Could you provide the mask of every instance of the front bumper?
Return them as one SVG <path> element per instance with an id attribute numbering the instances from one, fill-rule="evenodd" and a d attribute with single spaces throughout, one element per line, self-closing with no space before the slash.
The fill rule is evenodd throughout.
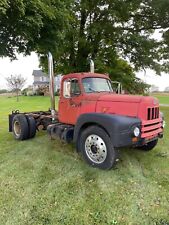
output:
<path id="1" fill-rule="evenodd" d="M 128 131 L 117 135 L 115 139 L 117 144 L 115 147 L 124 147 L 131 146 L 135 147 L 142 146 L 159 138 L 162 138 L 163 136 L 163 121 L 162 117 L 157 119 L 145 121 L 141 121 L 141 123 L 135 126 L 139 127 L 140 131 L 140 136 L 138 137 L 134 137 L 133 133 L 133 129 L 128 130 Z"/>
<path id="2" fill-rule="evenodd" d="M 135 147 L 142 146 L 159 138 L 163 138 L 163 132 L 161 132 L 157 134 L 144 138 L 143 139 L 140 135 L 140 137 L 134 137 L 131 132 L 129 133 L 127 133 L 119 135 L 116 138 L 117 141 L 115 147 L 119 148 L 124 147 L 131 147 L 129 146 Z"/>
<path id="3" fill-rule="evenodd" d="M 145 145 L 148 143 L 158 139 L 159 138 L 163 138 L 163 133 L 159 133 L 159 134 L 152 137 L 146 138 L 140 138 L 137 142 L 133 143 L 133 147 L 137 147 Z"/>
<path id="4" fill-rule="evenodd" d="M 149 139 L 150 138 L 154 138 L 152 137 L 157 136 L 161 133 L 163 133 L 163 122 L 162 118 L 158 118 L 158 119 L 143 121 L 142 120 L 141 131 L 141 138 Z"/>

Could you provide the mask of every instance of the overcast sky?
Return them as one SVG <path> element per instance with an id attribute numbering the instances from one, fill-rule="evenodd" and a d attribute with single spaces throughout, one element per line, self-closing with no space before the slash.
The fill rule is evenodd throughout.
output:
<path id="1" fill-rule="evenodd" d="M 24 57 L 22 54 L 18 55 L 18 60 L 15 60 L 11 62 L 9 58 L 8 57 L 2 58 L 0 58 L 0 89 L 5 88 L 6 88 L 6 82 L 5 78 L 11 75 L 16 75 L 20 74 L 24 77 L 25 77 L 27 81 L 25 86 L 31 85 L 33 82 L 33 78 L 32 73 L 34 69 L 40 69 L 39 66 L 39 61 L 37 55 L 34 53 L 33 53 L 29 56 Z"/>
<path id="2" fill-rule="evenodd" d="M 23 55 L 19 55 L 18 58 L 18 60 L 15 60 L 11 62 L 9 58 L 0 58 L 0 89 L 5 88 L 6 88 L 6 82 L 5 78 L 11 75 L 12 74 L 20 74 L 27 79 L 26 86 L 31 85 L 33 82 L 33 78 L 32 73 L 34 69 L 40 69 L 39 67 L 39 63 L 37 55 L 34 53 L 32 53 L 31 56 L 28 56 L 24 57 Z M 137 75 L 137 76 L 145 81 L 149 84 L 153 84 L 159 87 L 162 92 L 165 88 L 165 87 L 169 86 L 169 74 L 162 74 L 162 76 L 159 76 L 155 75 L 154 71 L 148 70 L 146 71 L 146 75 L 144 75 L 144 72 L 139 72 Z"/>

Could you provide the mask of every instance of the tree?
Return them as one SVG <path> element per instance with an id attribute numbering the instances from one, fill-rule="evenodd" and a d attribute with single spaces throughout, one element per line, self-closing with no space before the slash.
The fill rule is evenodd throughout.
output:
<path id="1" fill-rule="evenodd" d="M 34 50 L 40 54 L 45 55 L 50 50 L 55 56 L 56 64 L 59 68 L 70 71 L 74 70 L 79 71 L 83 71 L 87 69 L 88 63 L 87 59 L 90 57 L 97 59 L 106 56 L 108 61 L 110 56 L 126 58 L 130 60 L 136 70 L 143 68 L 149 68 L 153 69 L 158 73 L 168 69 L 169 43 L 169 4 L 168 0 L 140 0 L 125 1 L 117 0 L 112 1 L 106 0 L 95 0 L 91 1 L 87 0 L 42 0 L 36 1 L 32 0 L 28 1 L 24 0 L 0 0 L 0 55 L 14 58 L 16 51 L 27 54 Z M 155 40 L 152 36 L 155 30 L 161 30 L 164 38 L 160 41 Z M 158 63 L 163 58 L 167 60 L 163 63 Z M 104 58 L 103 63 L 106 63 Z"/>
<path id="2" fill-rule="evenodd" d="M 19 93 L 23 87 L 26 81 L 26 79 L 25 79 L 20 75 L 11 75 L 11 76 L 6 78 L 7 84 L 10 89 L 15 93 L 16 93 L 17 99 L 17 103 L 19 100 Z"/>
<path id="3" fill-rule="evenodd" d="M 27 54 L 25 55 L 30 54 L 31 51 L 43 52 L 44 55 L 50 50 L 56 51 L 64 28 L 66 27 L 66 21 L 68 20 L 68 16 L 66 12 L 67 4 L 69 0 L 65 1 L 57 0 L 40 0 L 36 1 L 32 0 L 0 0 L 0 57 L 8 56 L 12 59 L 16 58 L 16 52 Z"/>
<path id="4" fill-rule="evenodd" d="M 6 89 L 0 89 L 0 94 L 4 94 L 8 92 Z"/>
<path id="5" fill-rule="evenodd" d="M 155 70 L 158 75 L 163 71 L 169 71 L 169 4 L 168 0 L 134 0 L 130 1 L 124 0 L 92 0 L 42 0 L 36 1 L 32 0 L 28 1 L 24 0 L 3 0 L 0 4 L 0 55 L 14 58 L 16 51 L 28 54 L 32 51 L 36 51 L 41 58 L 41 65 L 47 69 L 46 58 L 46 52 L 51 51 L 54 56 L 56 72 L 63 73 L 83 71 L 87 71 L 89 67 L 89 58 L 91 57 L 96 63 L 97 73 L 99 69 L 103 64 L 105 74 L 109 72 L 113 67 L 117 68 L 119 60 L 133 68 L 133 72 L 142 69 L 150 68 Z M 152 36 L 156 30 L 160 31 L 162 36 L 162 40 L 157 40 Z M 122 69 L 121 74 L 125 73 Z"/>
<path id="6" fill-rule="evenodd" d="M 55 68 L 58 73 L 62 72 L 66 73 L 78 71 L 80 72 L 89 70 L 89 58 L 92 58 L 96 64 L 96 72 L 102 72 L 110 74 L 111 79 L 121 81 L 125 89 L 130 93 L 142 93 L 147 91 L 149 87 L 142 81 L 136 78 L 134 71 L 149 68 L 154 69 L 158 75 L 163 71 L 167 72 L 169 68 L 168 65 L 168 58 L 169 35 L 167 36 L 168 31 L 166 30 L 169 26 L 168 22 L 169 16 L 169 2 L 164 0 L 148 1 L 123 1 L 119 0 L 111 1 L 106 1 L 96 0 L 94 1 L 84 0 L 82 1 L 74 1 L 71 6 L 71 18 L 74 18 L 69 23 L 69 28 L 64 32 L 65 38 L 57 53 L 53 52 L 55 60 Z M 159 30 L 160 28 L 164 38 L 160 41 L 153 38 L 154 31 Z M 41 62 L 44 67 L 45 67 L 43 56 Z M 160 61 L 165 58 L 165 61 Z"/>
<path id="7" fill-rule="evenodd" d="M 58 48 L 58 52 L 53 52 L 56 63 L 56 67 L 59 72 L 64 70 L 64 73 L 75 71 L 84 71 L 88 70 L 88 59 L 90 57 L 99 63 L 105 64 L 106 68 L 110 60 L 125 59 L 131 64 L 136 72 L 141 69 L 152 68 L 158 75 L 162 71 L 168 71 L 168 58 L 169 34 L 169 26 L 168 22 L 169 18 L 169 4 L 168 0 L 137 1 L 139 0 L 126 1 L 116 0 L 112 1 L 104 0 L 96 0 L 92 1 L 86 0 L 75 0 L 71 5 L 70 10 L 71 19 L 69 22 L 69 26 L 64 32 L 65 37 L 62 41 L 62 45 L 57 44 Z M 161 30 L 163 37 L 161 41 L 153 38 L 153 34 L 155 30 Z M 96 67 L 100 66 L 96 63 Z M 165 61 L 160 61 L 165 58 Z"/>

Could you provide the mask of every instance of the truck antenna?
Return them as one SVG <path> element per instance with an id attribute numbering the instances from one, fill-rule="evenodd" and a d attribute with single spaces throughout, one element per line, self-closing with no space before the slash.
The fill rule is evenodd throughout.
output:
<path id="1" fill-rule="evenodd" d="M 55 104 L 54 89 L 54 78 L 53 63 L 53 57 L 51 53 L 49 51 L 48 56 L 48 71 L 50 79 L 50 84 L 49 89 L 50 93 L 51 105 L 51 111 L 52 119 L 54 122 L 55 118 L 55 114 L 56 114 L 55 108 Z"/>

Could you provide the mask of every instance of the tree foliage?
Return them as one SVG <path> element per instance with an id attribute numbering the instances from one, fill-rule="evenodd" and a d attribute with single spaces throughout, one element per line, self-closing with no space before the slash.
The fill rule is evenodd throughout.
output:
<path id="1" fill-rule="evenodd" d="M 46 69 L 46 52 L 51 51 L 54 56 L 56 72 L 63 73 L 83 71 L 89 70 L 89 58 L 92 58 L 96 63 L 97 72 L 102 72 L 109 73 L 115 80 L 118 72 L 118 79 L 127 80 L 136 80 L 133 71 L 149 68 L 154 70 L 159 75 L 162 71 L 169 72 L 169 0 L 134 0 L 130 1 L 126 0 L 64 0 L 29 0 L 0 0 L 0 56 L 7 56 L 14 58 L 17 51 L 28 54 L 32 51 L 36 51 L 41 58 L 41 63 Z M 161 32 L 162 38 L 157 40 L 154 36 L 155 31 Z"/>
<path id="2" fill-rule="evenodd" d="M 147 94 L 150 86 L 144 82 L 140 79 L 136 77 L 132 67 L 125 61 L 121 59 L 112 60 L 114 61 L 109 60 L 109 62 L 110 64 L 105 66 L 104 64 L 97 62 L 98 63 L 98 67 L 97 69 L 99 72 L 104 73 L 106 70 L 112 80 L 115 80 L 121 83 L 125 91 L 131 94 Z"/>
<path id="3" fill-rule="evenodd" d="M 158 75 L 162 71 L 168 71 L 168 64 L 169 28 L 169 0 L 144 0 L 140 1 L 136 0 L 129 1 L 125 0 L 116 0 L 112 1 L 106 0 L 96 0 L 92 1 L 86 0 L 75 0 L 71 5 L 71 9 L 70 13 L 71 17 L 68 28 L 64 31 L 65 38 L 62 45 L 59 50 L 55 55 L 56 63 L 58 69 L 62 68 L 67 72 L 74 70 L 79 71 L 86 71 L 88 68 L 88 58 L 92 57 L 96 61 L 105 65 L 109 64 L 109 60 L 123 58 L 130 62 L 135 70 L 150 68 L 155 70 Z M 153 36 L 155 30 L 160 30 L 163 36 L 162 40 L 156 40 Z M 167 60 L 162 62 L 163 59 Z"/>
<path id="4" fill-rule="evenodd" d="M 56 51 L 58 46 L 59 41 L 62 35 L 63 27 L 65 28 L 66 21 L 67 19 L 65 2 L 60 0 L 36 0 L 38 1 L 30 0 L 0 0 L 0 56 L 8 56 L 13 60 L 16 56 L 16 52 L 28 54 L 32 51 L 42 52 L 44 54 L 50 50 Z"/>
<path id="5" fill-rule="evenodd" d="M 0 94 L 4 94 L 8 92 L 8 90 L 4 89 L 0 89 Z"/>

